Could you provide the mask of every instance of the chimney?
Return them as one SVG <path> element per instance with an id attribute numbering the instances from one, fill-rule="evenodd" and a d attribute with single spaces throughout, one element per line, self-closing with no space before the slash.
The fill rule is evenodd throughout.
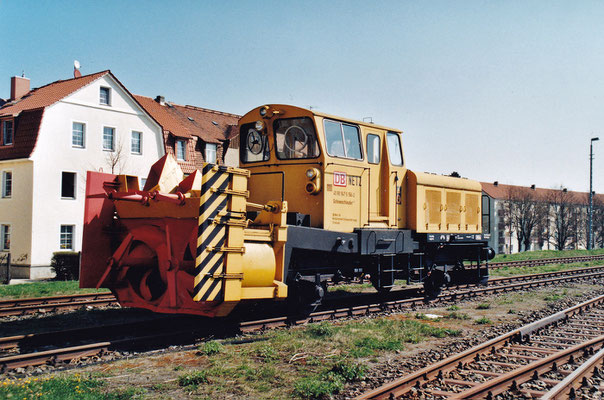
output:
<path id="1" fill-rule="evenodd" d="M 536 190 L 536 185 L 534 184 L 532 184 L 530 188 L 533 190 Z"/>
<path id="2" fill-rule="evenodd" d="M 10 99 L 11 101 L 19 98 L 27 94 L 30 90 L 30 81 L 28 78 L 15 76 L 11 78 L 11 88 Z"/>
<path id="3" fill-rule="evenodd" d="M 164 104 L 165 106 L 165 97 L 160 95 L 158 95 L 155 99 L 156 102 L 163 106 Z"/>
<path id="4" fill-rule="evenodd" d="M 498 186 L 499 181 L 498 183 L 498 181 L 494 181 L 494 186 Z"/>

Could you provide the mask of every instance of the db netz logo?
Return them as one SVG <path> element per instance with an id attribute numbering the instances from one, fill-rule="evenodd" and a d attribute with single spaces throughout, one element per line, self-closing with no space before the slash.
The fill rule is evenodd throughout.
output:
<path id="1" fill-rule="evenodd" d="M 334 186 L 346 187 L 347 185 L 347 174 L 343 172 L 334 172 L 333 175 L 333 182 Z"/>

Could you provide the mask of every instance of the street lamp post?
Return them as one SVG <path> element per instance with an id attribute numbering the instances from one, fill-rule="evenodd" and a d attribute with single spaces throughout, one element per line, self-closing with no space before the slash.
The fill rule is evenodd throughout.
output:
<path id="1" fill-rule="evenodd" d="M 589 201 L 589 224 L 588 241 L 587 246 L 588 250 L 593 248 L 593 190 L 592 186 L 593 176 L 593 170 L 592 166 L 593 164 L 593 142 L 599 140 L 599 137 L 595 137 L 590 139 L 590 178 Z"/>

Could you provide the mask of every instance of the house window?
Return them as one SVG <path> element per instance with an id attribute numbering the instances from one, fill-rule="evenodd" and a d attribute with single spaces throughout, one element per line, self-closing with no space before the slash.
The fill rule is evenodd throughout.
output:
<path id="1" fill-rule="evenodd" d="M 0 225 L 0 232 L 1 250 L 4 251 L 9 251 L 10 249 L 10 225 Z"/>
<path id="2" fill-rule="evenodd" d="M 61 193 L 61 198 L 70 199 L 75 199 L 76 179 L 76 173 L 70 172 L 62 172 Z"/>
<path id="3" fill-rule="evenodd" d="M 74 225 L 61 225 L 60 236 L 60 250 L 73 250 L 74 234 L 75 229 Z"/>
<path id="4" fill-rule="evenodd" d="M 103 129 L 103 150 L 110 151 L 114 151 L 115 133 L 115 128 L 105 127 Z"/>
<path id="5" fill-rule="evenodd" d="M 72 127 L 72 145 L 73 147 L 84 148 L 85 132 L 85 124 L 83 123 L 73 122 Z"/>
<path id="6" fill-rule="evenodd" d="M 186 159 L 186 142 L 183 140 L 177 140 L 176 143 L 176 156 L 177 160 L 181 161 L 185 161 Z"/>
<path id="7" fill-rule="evenodd" d="M 3 145 L 9 145 L 13 144 L 13 121 L 3 121 Z"/>
<path id="8" fill-rule="evenodd" d="M 105 105 L 110 105 L 110 99 L 111 101 L 110 94 L 110 88 L 106 87 L 100 87 L 100 104 Z"/>
<path id="9" fill-rule="evenodd" d="M 2 198 L 10 198 L 12 194 L 12 172 L 8 171 L 3 171 L 2 174 Z"/>
<path id="10" fill-rule="evenodd" d="M 205 161 L 208 163 L 216 164 L 217 145 L 216 144 L 206 143 L 205 148 Z"/>
<path id="11" fill-rule="evenodd" d="M 134 131 L 132 131 L 131 142 L 131 153 L 134 154 L 142 154 L 142 132 Z"/>

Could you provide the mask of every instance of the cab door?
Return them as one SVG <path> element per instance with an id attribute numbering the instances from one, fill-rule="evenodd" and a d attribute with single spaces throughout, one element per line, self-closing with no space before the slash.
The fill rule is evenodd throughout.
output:
<path id="1" fill-rule="evenodd" d="M 368 131 L 365 136 L 367 157 L 367 165 L 369 172 L 368 176 L 369 186 L 368 200 L 369 204 L 369 224 L 374 226 L 377 225 L 389 226 L 388 219 L 388 208 L 382 197 L 382 166 L 383 150 L 382 146 L 384 138 L 384 132 Z"/>
<path id="2" fill-rule="evenodd" d="M 404 193 L 405 188 L 406 170 L 404 163 L 401 136 L 399 132 L 390 131 L 386 133 L 384 143 L 382 147 L 384 152 L 381 164 L 382 206 L 388 218 L 388 224 L 392 227 L 404 227 L 406 224 L 406 206 L 404 203 L 406 193 Z"/>

